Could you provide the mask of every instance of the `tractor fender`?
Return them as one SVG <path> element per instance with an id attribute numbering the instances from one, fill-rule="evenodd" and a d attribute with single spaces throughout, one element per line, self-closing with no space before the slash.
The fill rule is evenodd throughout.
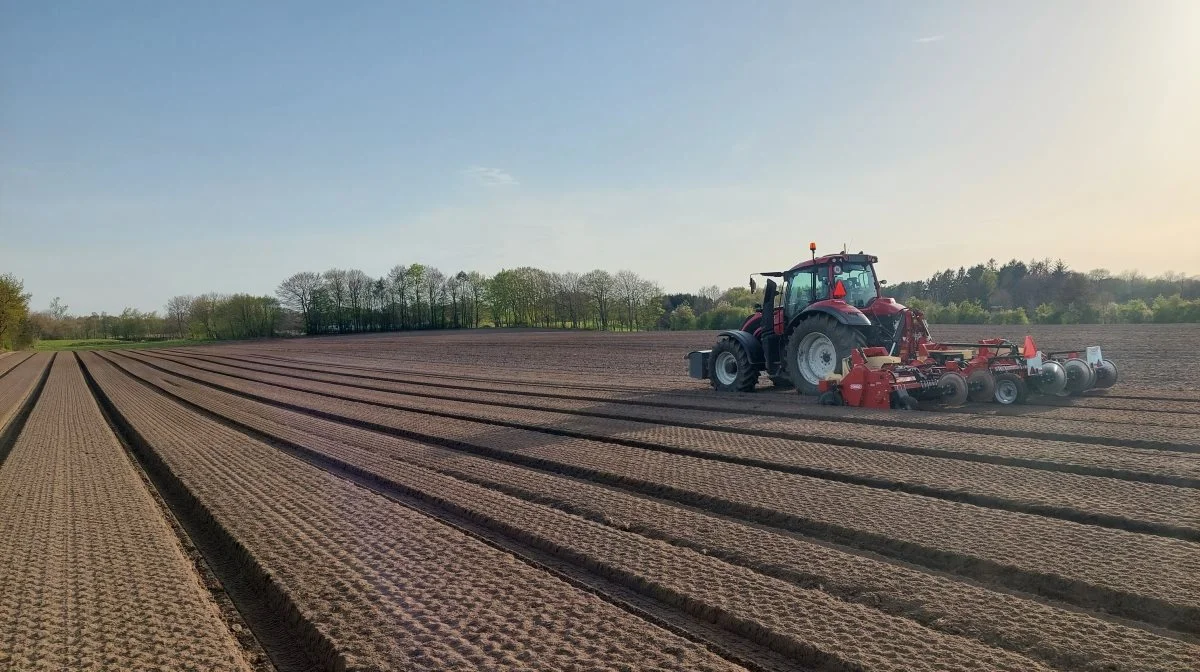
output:
<path id="1" fill-rule="evenodd" d="M 758 365 L 762 365 L 764 361 L 763 351 L 761 343 L 758 338 L 748 332 L 737 330 L 726 330 L 718 333 L 718 338 L 727 337 L 737 341 L 746 353 L 752 363 Z"/>
<path id="2" fill-rule="evenodd" d="M 817 314 L 829 315 L 842 324 L 858 327 L 864 327 L 871 326 L 870 318 L 856 308 L 847 304 L 843 307 L 815 304 L 804 309 L 792 322 L 789 327 L 793 328 L 800 321 Z"/>

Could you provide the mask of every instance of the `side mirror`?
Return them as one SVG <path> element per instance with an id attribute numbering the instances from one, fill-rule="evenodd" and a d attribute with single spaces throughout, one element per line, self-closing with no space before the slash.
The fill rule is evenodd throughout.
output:
<path id="1" fill-rule="evenodd" d="M 880 286 L 885 286 L 888 284 L 886 280 L 880 280 L 879 282 Z"/>
<path id="2" fill-rule="evenodd" d="M 752 294 L 757 291 L 757 286 L 755 281 L 752 275 L 749 280 L 749 287 Z"/>

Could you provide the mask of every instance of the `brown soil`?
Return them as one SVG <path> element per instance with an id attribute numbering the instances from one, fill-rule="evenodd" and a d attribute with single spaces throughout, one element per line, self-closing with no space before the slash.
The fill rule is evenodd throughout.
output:
<path id="1" fill-rule="evenodd" d="M 311 625 L 315 635 L 306 644 L 333 664 L 356 668 L 567 667 L 634 664 L 663 669 L 729 669 L 735 667 L 693 644 L 643 622 L 592 595 L 577 590 L 429 518 L 277 451 L 150 392 L 93 354 L 84 361 L 113 406 L 183 482 L 216 523 L 242 544 L 249 559 L 274 579 L 300 619 Z"/>
<path id="2" fill-rule="evenodd" d="M 582 516 L 597 522 L 702 552 L 804 587 L 819 587 L 837 597 L 911 619 L 947 634 L 966 635 L 1041 659 L 1050 664 L 1091 669 L 1136 669 L 1149 657 L 1167 669 L 1190 670 L 1200 659 L 1200 648 L 1171 639 L 1052 606 L 817 544 L 800 538 L 568 478 L 369 431 L 234 396 L 125 360 L 119 366 L 171 395 L 246 428 L 384 476 L 394 470 L 380 457 L 407 462 Z"/>
<path id="3" fill-rule="evenodd" d="M 98 399 L 183 527 L 230 588 L 229 595 L 282 669 L 623 669 L 929 669 L 1190 670 L 1200 668 L 1200 386 L 1191 347 L 1200 329 L 1151 325 L 1138 327 L 1033 329 L 1044 349 L 1099 344 L 1122 369 L 1122 383 L 1108 392 L 1008 408 L 975 406 L 952 413 L 884 413 L 824 408 L 765 384 L 753 394 L 720 395 L 683 375 L 683 353 L 711 346 L 712 332 L 619 334 L 492 330 L 315 338 L 162 351 L 85 354 L 89 384 L 74 382 L 83 400 Z M 0 423 L 19 428 L 26 413 L 72 417 L 39 391 L 49 358 L 0 357 Z M 969 339 L 1000 333 L 992 327 L 940 327 L 945 339 Z M 79 426 L 116 442 L 101 416 Z"/>
<path id="4" fill-rule="evenodd" d="M 0 620 L 0 664 L 7 669 L 180 669 L 247 670 L 246 661 L 168 525 L 91 398 L 73 356 L 58 356 L 39 400 L 0 471 Z"/>
<path id="5" fill-rule="evenodd" d="M 278 367 L 247 365 L 248 369 L 239 374 L 261 379 L 248 371 L 275 371 L 300 380 L 285 383 L 354 399 L 364 399 L 357 389 L 342 384 L 418 394 L 422 396 L 368 395 L 366 399 L 411 409 L 467 415 L 485 422 L 507 421 L 599 440 L 617 440 L 635 445 L 733 461 L 967 501 L 984 501 L 1015 510 L 1035 510 L 1076 520 L 1103 521 L 1118 527 L 1157 530 L 1187 538 L 1200 538 L 1200 500 L 1192 489 L 1137 483 L 1006 466 L 967 462 L 863 448 L 840 446 L 655 424 L 697 412 L 653 409 L 644 422 L 571 415 L 569 411 L 597 412 L 595 405 L 558 399 L 541 399 L 525 405 L 568 411 L 560 413 L 490 406 L 486 403 L 512 405 L 517 401 L 503 395 L 462 392 L 440 398 L 484 403 L 449 403 L 428 399 L 428 388 L 317 373 L 316 380 L 340 384 L 314 388 L 300 381 L 315 379 Z M 959 434 L 951 440 L 960 445 L 965 437 Z M 235 367 L 217 367 L 210 369 L 231 372 Z M 772 418 L 753 418 L 774 425 Z"/>
<path id="6" fill-rule="evenodd" d="M 758 520 L 831 537 L 935 566 L 959 568 L 977 575 L 1004 574 L 1012 587 L 1034 589 L 1149 617 L 1168 614 L 1170 622 L 1189 621 L 1200 603 L 1200 548 L 1192 543 L 888 491 L 760 468 L 485 423 L 414 413 L 193 370 L 196 378 L 266 399 L 329 413 L 354 423 L 415 434 L 426 440 L 450 441 L 491 456 L 614 483 L 693 504 L 719 504 Z"/>

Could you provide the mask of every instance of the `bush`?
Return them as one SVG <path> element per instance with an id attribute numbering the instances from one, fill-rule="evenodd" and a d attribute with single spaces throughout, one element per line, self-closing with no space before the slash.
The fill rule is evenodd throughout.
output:
<path id="1" fill-rule="evenodd" d="M 1137 324 L 1154 321 L 1154 313 L 1146 303 L 1140 299 L 1134 299 L 1121 304 L 1114 304 L 1116 320 L 1121 323 L 1132 323 Z"/>
<path id="2" fill-rule="evenodd" d="M 935 302 L 915 297 L 910 297 L 903 302 L 903 304 L 910 308 L 923 312 L 928 317 L 931 312 L 938 307 Z"/>
<path id="3" fill-rule="evenodd" d="M 931 322 L 942 324 L 955 324 L 959 323 L 959 316 L 957 304 L 951 303 L 946 305 L 939 305 L 934 307 L 931 312 L 927 314 Z"/>
<path id="4" fill-rule="evenodd" d="M 1039 324 L 1056 324 L 1060 323 L 1060 317 L 1059 310 L 1051 304 L 1045 303 L 1041 303 L 1035 310 L 1034 321 Z"/>
<path id="5" fill-rule="evenodd" d="M 965 301 L 943 305 L 917 298 L 906 299 L 905 305 L 923 312 L 930 323 L 947 324 L 1009 324 L 1022 325 L 1034 322 L 1039 324 L 1156 323 L 1200 323 L 1200 299 L 1185 299 L 1179 293 L 1167 296 L 1159 296 L 1149 305 L 1139 298 L 1122 303 L 1111 302 L 1100 308 L 1084 302 L 1075 302 L 1064 305 L 1042 302 L 1033 312 L 1032 319 L 1024 308 L 999 309 L 988 312 L 978 301 Z"/>
<path id="6" fill-rule="evenodd" d="M 696 328 L 697 324 L 697 320 L 694 312 L 691 306 L 686 303 L 678 305 L 669 315 L 668 322 L 670 330 L 692 330 Z"/>
<path id="7" fill-rule="evenodd" d="M 964 300 L 958 304 L 957 308 L 958 314 L 958 323 L 963 324 L 983 324 L 987 323 L 989 319 L 989 315 L 982 305 L 976 302 Z"/>
<path id="8" fill-rule="evenodd" d="M 1155 298 L 1151 306 L 1154 322 L 1161 323 L 1196 322 L 1200 320 L 1200 300 L 1191 300 L 1183 299 L 1178 293 L 1170 296 L 1159 296 Z"/>
<path id="9" fill-rule="evenodd" d="M 713 309 L 702 314 L 697 321 L 697 327 L 701 329 L 711 329 L 715 330 L 736 329 L 740 328 L 748 316 L 746 309 L 738 308 L 722 302 Z"/>
<path id="10" fill-rule="evenodd" d="M 1024 325 L 1029 324 L 1029 319 L 1024 309 L 1019 307 L 1014 309 L 993 311 L 989 316 L 989 323 L 993 324 L 1010 325 Z"/>

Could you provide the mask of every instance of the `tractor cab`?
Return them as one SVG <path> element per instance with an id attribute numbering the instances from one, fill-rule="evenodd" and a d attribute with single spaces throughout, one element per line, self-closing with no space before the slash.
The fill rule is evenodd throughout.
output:
<path id="1" fill-rule="evenodd" d="M 783 274 L 783 311 L 785 324 L 814 303 L 835 302 L 863 311 L 868 305 L 881 296 L 880 289 L 873 266 L 878 258 L 865 254 L 835 254 L 812 259 L 798 264 Z"/>

